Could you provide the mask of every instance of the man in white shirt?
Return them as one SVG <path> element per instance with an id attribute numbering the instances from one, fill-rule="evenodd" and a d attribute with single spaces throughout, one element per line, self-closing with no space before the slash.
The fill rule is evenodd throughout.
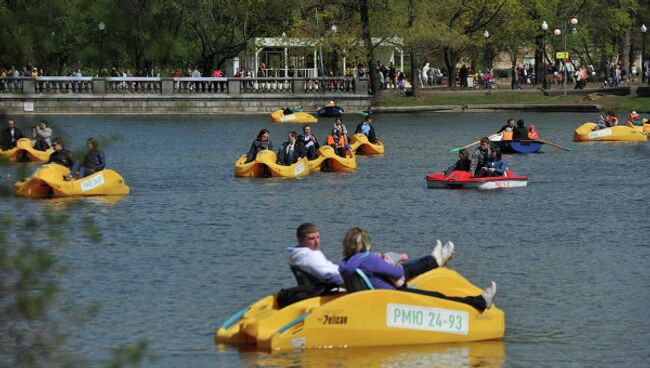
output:
<path id="1" fill-rule="evenodd" d="M 338 285 L 343 285 L 344 283 L 338 269 L 338 265 L 334 264 L 326 258 L 324 254 L 320 251 L 320 232 L 316 225 L 309 223 L 303 223 L 298 227 L 296 232 L 298 245 L 294 246 L 288 248 L 288 262 L 290 266 L 296 267 L 322 281 Z"/>

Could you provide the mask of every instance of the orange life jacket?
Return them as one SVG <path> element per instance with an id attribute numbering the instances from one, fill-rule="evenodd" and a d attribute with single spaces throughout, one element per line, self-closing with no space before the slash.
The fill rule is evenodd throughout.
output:
<path id="1" fill-rule="evenodd" d="M 503 134 L 503 139 L 504 141 L 508 141 L 513 139 L 513 132 L 508 132 L 504 131 Z"/>
<path id="2" fill-rule="evenodd" d="M 533 131 L 530 131 L 528 134 L 528 138 L 531 140 L 536 140 L 538 139 L 538 135 L 537 132 Z"/>
<path id="3" fill-rule="evenodd" d="M 338 148 L 345 148 L 345 138 L 344 136 L 340 136 L 338 140 L 338 143 L 335 142 L 335 140 L 334 136 L 330 135 L 327 138 L 327 145 L 332 146 L 338 146 Z"/>

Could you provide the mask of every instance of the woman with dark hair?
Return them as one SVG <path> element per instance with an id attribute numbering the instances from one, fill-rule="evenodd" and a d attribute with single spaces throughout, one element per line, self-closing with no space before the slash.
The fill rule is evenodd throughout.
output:
<path id="1" fill-rule="evenodd" d="M 74 176 L 78 171 L 77 180 L 93 174 L 99 171 L 104 170 L 105 166 L 105 157 L 103 152 L 98 149 L 98 143 L 96 139 L 91 137 L 87 140 L 86 144 L 88 150 L 81 165 L 77 161 L 71 169 L 70 176 Z"/>
<path id="2" fill-rule="evenodd" d="M 272 144 L 270 140 L 270 132 L 266 129 L 262 129 L 258 134 L 256 140 L 252 144 L 247 154 L 247 158 L 246 163 L 254 161 L 258 153 L 263 150 L 273 150 Z"/>
<path id="3" fill-rule="evenodd" d="M 371 253 L 371 239 L 366 230 L 356 227 L 347 230 L 342 243 L 343 260 L 339 263 L 339 272 L 344 279 L 353 276 L 358 268 L 364 272 L 373 288 L 405 291 L 464 303 L 482 311 L 491 307 L 497 288 L 494 282 L 479 295 L 463 296 L 448 296 L 437 292 L 410 288 L 406 287 L 406 280 L 439 267 L 444 267 L 453 254 L 454 246 L 450 241 L 443 245 L 439 240 L 431 255 L 419 259 L 413 263 L 406 263 L 402 265 L 396 265 L 389 262 L 375 253 Z"/>
<path id="4" fill-rule="evenodd" d="M 490 154 L 490 157 L 487 162 L 486 167 L 487 172 L 485 176 L 504 176 L 506 167 L 506 162 L 502 159 L 502 155 L 499 148 L 493 148 Z"/>

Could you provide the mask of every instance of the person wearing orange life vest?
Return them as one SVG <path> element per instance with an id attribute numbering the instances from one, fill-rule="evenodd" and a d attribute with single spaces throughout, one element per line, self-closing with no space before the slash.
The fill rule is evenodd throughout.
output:
<path id="1" fill-rule="evenodd" d="M 340 134 L 338 130 L 334 129 L 331 134 L 327 138 L 327 145 L 331 146 L 336 152 L 340 157 L 346 157 L 346 151 L 350 149 L 350 147 L 347 143 L 344 134 Z"/>
<path id="2" fill-rule="evenodd" d="M 529 127 L 529 129 L 528 138 L 531 140 L 538 140 L 538 134 L 535 126 L 531 123 Z"/>
<path id="3" fill-rule="evenodd" d="M 627 122 L 626 120 L 626 125 L 630 127 L 637 125 L 638 126 L 643 126 L 643 122 L 640 118 L 640 115 L 635 111 L 633 111 L 629 114 Z"/>
<path id="4" fill-rule="evenodd" d="M 613 127 L 618 125 L 618 118 L 615 112 L 611 111 L 608 111 L 607 114 L 605 121 L 606 126 L 609 127 Z"/>
<path id="5" fill-rule="evenodd" d="M 513 133 L 515 126 L 515 121 L 512 117 L 507 120 L 507 124 L 500 128 L 496 133 L 497 134 L 503 133 L 502 136 L 502 140 L 506 141 L 514 139 L 513 138 Z"/>
<path id="6" fill-rule="evenodd" d="M 613 127 L 618 125 L 618 120 L 617 116 L 615 112 L 610 110 L 606 114 L 604 118 L 601 116 L 599 121 L 596 124 L 596 128 L 595 126 L 593 130 L 602 129 L 609 127 Z"/>

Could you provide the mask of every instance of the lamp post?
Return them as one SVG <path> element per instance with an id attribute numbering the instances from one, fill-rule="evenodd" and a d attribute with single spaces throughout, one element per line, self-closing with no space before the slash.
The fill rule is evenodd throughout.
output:
<path id="1" fill-rule="evenodd" d="M 104 30 L 105 32 L 106 27 L 105 23 L 101 20 L 98 25 L 98 28 L 100 36 L 100 64 L 99 69 L 97 74 L 99 77 L 102 69 L 103 69 L 104 57 L 103 36 Z"/>
<path id="2" fill-rule="evenodd" d="M 546 21 L 543 21 L 542 25 L 541 26 L 543 38 L 542 41 L 542 56 L 543 72 L 542 79 L 543 77 L 542 84 L 544 90 L 545 90 L 549 88 L 548 83 L 547 76 L 546 78 L 547 73 L 546 62 L 545 63 L 546 47 L 546 40 L 545 42 L 546 35 L 546 31 L 547 33 L 549 27 Z"/>
<path id="3" fill-rule="evenodd" d="M 578 23 L 578 19 L 574 17 L 567 21 L 563 22 L 564 31 L 563 44 L 564 48 L 563 61 L 563 93 L 565 97 L 567 94 L 566 82 L 568 77 L 567 62 L 567 30 L 569 23 L 572 27 L 574 33 L 577 31 L 575 27 Z M 554 31 L 555 36 L 561 36 L 562 32 L 558 27 Z"/>
<path id="4" fill-rule="evenodd" d="M 645 55 L 645 51 L 646 37 L 647 27 L 643 23 L 640 28 L 640 30 L 642 34 L 642 43 L 641 62 L 642 82 L 642 83 L 645 82 L 646 78 L 648 79 L 648 83 L 650 84 L 650 76 L 646 75 L 649 68 L 645 67 L 644 63 L 646 62 Z"/>
<path id="5" fill-rule="evenodd" d="M 488 39 L 490 36 L 489 30 L 485 30 L 483 34 L 484 40 L 484 66 L 486 70 L 486 74 L 489 69 L 489 64 L 488 45 Z"/>

